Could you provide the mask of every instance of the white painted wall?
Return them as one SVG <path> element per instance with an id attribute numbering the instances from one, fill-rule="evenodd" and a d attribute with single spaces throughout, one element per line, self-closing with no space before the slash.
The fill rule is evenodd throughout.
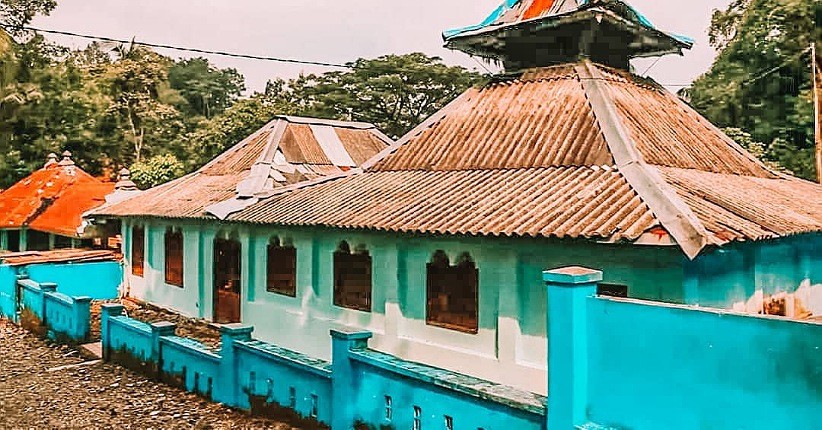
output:
<path id="1" fill-rule="evenodd" d="M 127 270 L 133 296 L 193 316 L 210 319 L 212 315 L 213 285 L 213 239 L 218 234 L 236 233 L 242 243 L 243 279 L 242 321 L 255 327 L 254 336 L 290 349 L 328 360 L 331 354 L 329 329 L 360 329 L 374 332 L 371 347 L 397 356 L 543 394 L 547 387 L 546 292 L 541 280 L 541 270 L 572 264 L 586 265 L 603 269 L 612 282 L 629 283 L 646 283 L 637 290 L 648 292 L 661 278 L 669 282 L 682 274 L 677 254 L 666 251 L 660 254 L 648 247 L 643 251 L 607 248 L 604 244 L 564 247 L 535 241 L 521 246 L 514 240 L 488 239 L 427 238 L 329 230 L 263 228 L 241 225 L 202 225 L 184 222 L 185 254 L 185 287 L 181 289 L 163 282 L 164 232 L 168 223 L 151 220 L 146 225 L 146 258 L 145 279 L 137 279 Z M 480 328 L 478 334 L 468 334 L 425 324 L 425 265 L 437 249 L 444 250 L 453 261 L 460 253 L 469 252 L 479 268 Z M 333 303 L 333 252 L 343 239 L 353 247 L 363 243 L 368 247 L 373 263 L 372 313 L 335 307 Z M 297 250 L 297 298 L 266 292 L 266 257 L 268 239 L 273 236 L 291 240 Z M 127 230 L 124 245 L 129 245 Z"/>

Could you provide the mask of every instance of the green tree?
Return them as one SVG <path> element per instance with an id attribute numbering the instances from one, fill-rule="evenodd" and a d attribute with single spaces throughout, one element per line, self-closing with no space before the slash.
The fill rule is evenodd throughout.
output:
<path id="1" fill-rule="evenodd" d="M 174 102 L 178 100 L 178 95 L 169 87 L 167 75 L 171 60 L 148 49 L 140 47 L 119 48 L 117 60 L 102 66 L 98 72 L 101 84 L 107 94 L 111 97 L 112 103 L 108 110 L 112 120 L 117 124 L 122 138 L 132 146 L 132 151 L 118 154 L 120 161 L 126 163 L 133 161 L 139 162 L 146 151 L 159 150 L 185 130 L 180 112 L 174 106 Z"/>
<path id="2" fill-rule="evenodd" d="M 468 88 L 481 81 L 482 77 L 461 67 L 446 66 L 439 58 L 417 53 L 403 55 L 388 55 L 373 59 L 360 59 L 350 64 L 352 71 L 331 72 L 320 75 L 304 76 L 288 83 L 291 99 L 300 101 L 300 111 L 304 115 L 345 120 L 369 122 L 376 125 L 389 136 L 400 137 Z"/>
<path id="3" fill-rule="evenodd" d="M 197 115 L 209 118 L 220 114 L 237 100 L 245 88 L 243 76 L 235 69 L 219 69 L 214 66 L 205 58 L 195 58 L 176 62 L 169 68 L 168 77 L 171 88 L 176 89 L 186 101 L 184 109 L 191 115 Z"/>
<path id="4" fill-rule="evenodd" d="M 230 107 L 221 115 L 204 122 L 194 131 L 187 136 L 185 145 L 179 148 L 189 154 L 187 166 L 190 169 L 196 169 L 271 121 L 273 117 L 279 114 L 295 114 L 295 107 L 287 101 L 263 94 L 256 94 L 249 98 L 242 99 Z"/>
<path id="5" fill-rule="evenodd" d="M 814 16 L 820 9 L 820 3 L 804 0 L 734 0 L 725 11 L 715 11 L 709 33 L 712 45 L 721 51 L 709 71 L 695 81 L 688 93 L 694 107 L 719 126 L 737 128 L 750 133 L 753 139 L 765 143 L 765 155 L 799 176 L 810 178 L 814 177 L 812 158 L 813 138 L 813 117 L 810 97 L 811 79 L 809 47 L 814 40 Z"/>
<path id="6" fill-rule="evenodd" d="M 182 176 L 185 170 L 183 164 L 174 155 L 166 154 L 153 156 L 144 162 L 137 162 L 131 165 L 130 170 L 132 179 L 139 188 L 146 189 L 165 183 Z"/>
<path id="7" fill-rule="evenodd" d="M 0 0 L 0 20 L 7 26 L 11 27 L 9 32 L 15 35 L 19 35 L 24 34 L 24 30 L 14 28 L 29 24 L 36 15 L 48 15 L 56 6 L 56 0 Z"/>

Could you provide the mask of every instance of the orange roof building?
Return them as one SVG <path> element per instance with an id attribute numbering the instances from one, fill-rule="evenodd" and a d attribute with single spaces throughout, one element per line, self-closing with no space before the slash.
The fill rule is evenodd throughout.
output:
<path id="1" fill-rule="evenodd" d="M 50 154 L 48 162 L 40 169 L 0 193 L 0 249 L 15 251 L 38 250 L 79 246 L 84 239 L 90 239 L 88 233 L 84 233 L 82 215 L 86 212 L 105 204 L 105 196 L 114 191 L 114 183 L 104 182 L 90 175 L 74 164 L 70 152 L 64 152 L 62 160 L 58 162 L 56 155 Z"/>

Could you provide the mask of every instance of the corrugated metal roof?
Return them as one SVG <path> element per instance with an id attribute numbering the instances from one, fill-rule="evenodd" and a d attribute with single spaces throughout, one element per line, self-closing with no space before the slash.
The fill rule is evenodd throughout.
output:
<path id="1" fill-rule="evenodd" d="M 660 198 L 668 199 L 666 219 L 675 220 L 686 216 L 696 224 L 692 232 L 701 235 L 687 254 L 694 257 L 705 244 L 722 244 L 732 240 L 749 240 L 822 230 L 822 186 L 775 174 L 658 84 L 615 69 L 584 63 L 599 72 L 582 76 L 574 64 L 531 70 L 521 76 L 468 91 L 382 153 L 362 166 L 364 171 L 310 184 L 299 184 L 227 217 L 234 221 L 291 225 L 308 225 L 449 234 L 587 237 L 608 240 L 636 239 L 651 227 L 664 226 L 648 206 L 659 205 Z M 630 180 L 647 182 L 633 184 L 614 166 L 614 150 L 618 150 L 623 163 L 639 163 L 650 173 Z M 620 148 L 605 139 L 601 127 L 606 118 L 614 118 L 624 132 Z M 581 79 L 595 79 L 598 84 L 596 96 L 606 100 L 594 107 L 590 84 L 586 87 Z"/>
<path id="2" fill-rule="evenodd" d="M 16 228 L 27 227 L 43 231 L 72 236 L 77 236 L 77 230 L 81 223 L 81 216 L 84 212 L 100 206 L 105 202 L 105 196 L 113 191 L 115 184 L 103 182 L 93 177 L 75 165 L 60 165 L 56 163 L 50 163 L 0 193 L 0 228 Z"/>
<path id="3" fill-rule="evenodd" d="M 121 258 L 116 252 L 109 250 L 66 249 L 60 249 L 62 250 L 38 251 L 10 252 L 6 253 L 0 252 L 0 262 L 6 265 L 17 266 L 46 263 L 71 262 L 77 263 L 84 262 L 116 261 Z"/>
<path id="4" fill-rule="evenodd" d="M 579 80 L 572 68 L 560 67 L 543 73 L 530 73 L 522 79 L 493 83 L 481 89 L 470 89 L 459 104 L 452 109 L 447 116 L 398 148 L 392 156 L 375 165 L 374 170 L 447 170 L 608 165 L 614 162 L 591 110 Z"/>
<path id="5" fill-rule="evenodd" d="M 723 135 L 716 132 L 715 128 L 703 117 L 691 108 L 660 87 L 655 88 L 627 81 L 623 76 L 616 76 L 609 84 L 617 110 L 631 137 L 647 163 L 665 166 L 687 168 L 716 172 L 774 178 L 778 177 L 760 164 L 753 162 L 749 155 L 729 145 Z M 606 69 L 608 76 L 615 76 L 615 71 Z"/>
<path id="6" fill-rule="evenodd" d="M 822 231 L 822 186 L 796 178 L 765 179 L 749 176 L 722 174 L 686 169 L 659 167 L 666 179 L 689 206 L 712 235 L 714 244 L 720 245 L 734 240 L 763 239 L 808 232 Z"/>
<path id="7" fill-rule="evenodd" d="M 349 159 L 342 165 L 335 164 L 326 152 L 325 148 L 333 148 L 336 153 L 332 156 L 337 160 L 342 159 L 342 152 L 349 151 L 348 157 L 358 164 L 385 149 L 391 142 L 372 125 L 355 122 L 334 121 L 282 116 L 277 118 L 195 172 L 184 177 L 145 191 L 130 199 L 101 209 L 94 215 L 125 216 L 152 216 L 172 218 L 192 218 L 210 217 L 206 212 L 207 207 L 233 198 L 238 195 L 238 186 L 242 186 L 242 194 L 252 195 L 257 192 L 316 178 L 322 175 L 342 174 L 351 168 Z M 330 142 L 320 141 L 312 129 L 313 125 L 325 129 L 320 139 L 334 139 L 328 133 L 334 133 L 337 140 Z"/>
<path id="8" fill-rule="evenodd" d="M 590 167 L 554 167 L 498 170 L 426 171 L 384 171 L 359 174 L 277 195 L 227 218 L 236 221 L 290 225 L 320 225 L 347 228 L 362 228 L 403 232 L 521 236 L 592 237 L 615 239 L 634 239 L 656 224 L 654 217 L 620 174 L 610 168 Z"/>

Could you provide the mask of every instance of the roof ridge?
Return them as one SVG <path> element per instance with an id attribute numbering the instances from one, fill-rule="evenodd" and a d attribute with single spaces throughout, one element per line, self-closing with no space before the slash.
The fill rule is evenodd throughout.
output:
<path id="1" fill-rule="evenodd" d="M 587 60 L 575 66 L 584 90 L 592 109 L 595 119 L 598 123 L 618 168 L 629 184 L 656 216 L 660 223 L 676 240 L 680 247 L 689 258 L 695 258 L 707 244 L 708 232 L 690 208 L 681 199 L 676 192 L 652 166 L 647 164 L 616 113 L 612 98 L 608 96 L 608 87 L 600 84 L 602 77 L 598 68 L 591 62 Z"/>

